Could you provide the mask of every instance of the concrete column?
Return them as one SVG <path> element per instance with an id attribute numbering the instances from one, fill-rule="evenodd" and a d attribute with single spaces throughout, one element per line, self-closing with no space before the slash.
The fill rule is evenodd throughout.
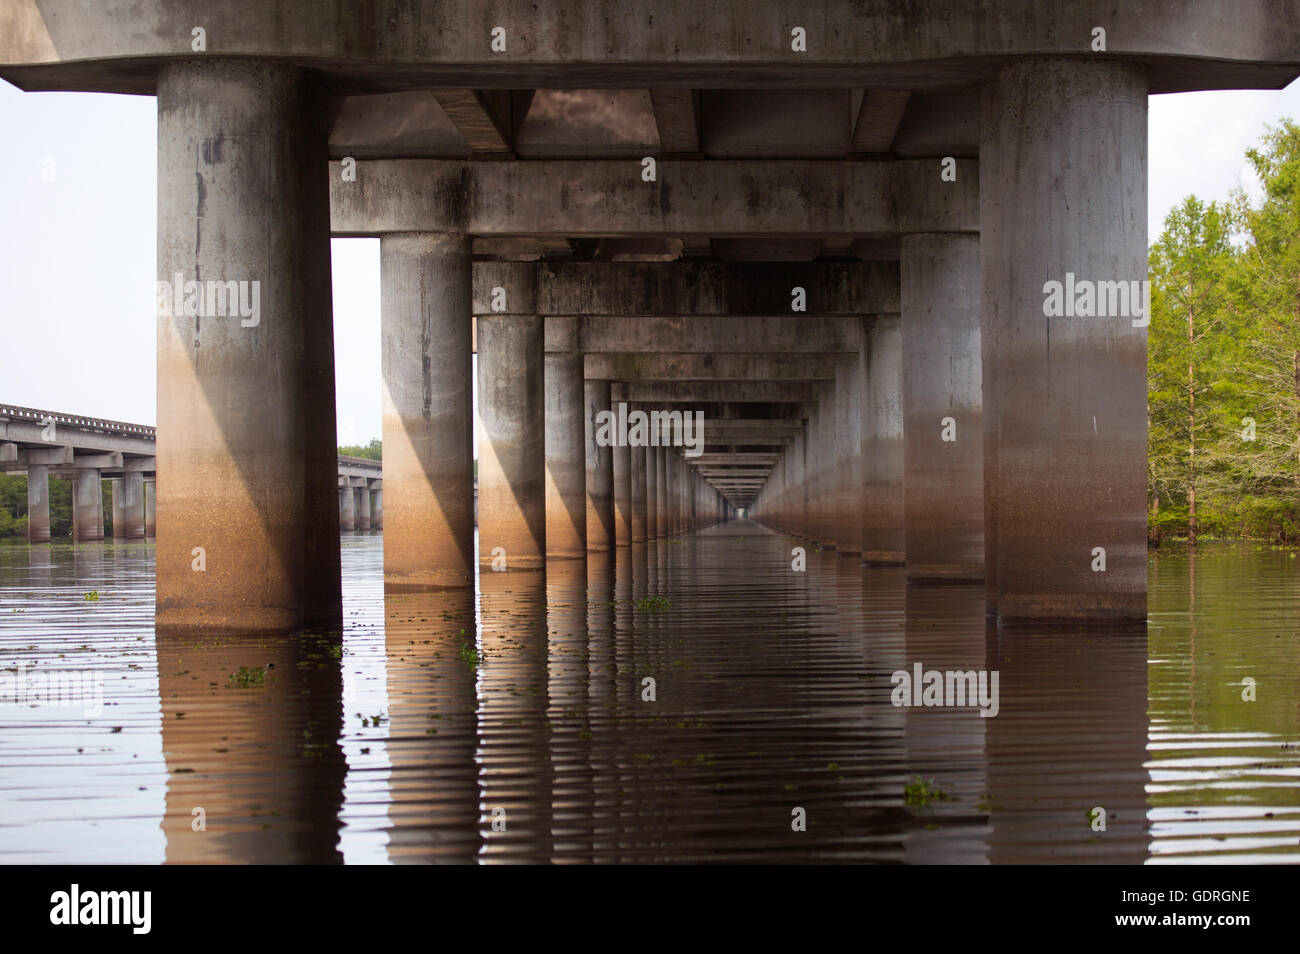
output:
<path id="1" fill-rule="evenodd" d="M 29 543 L 45 543 L 50 541 L 49 491 L 49 469 L 47 465 L 33 465 L 28 466 L 27 474 L 28 526 Z"/>
<path id="2" fill-rule="evenodd" d="M 611 448 L 611 463 L 613 490 L 614 541 L 616 546 L 628 546 L 632 539 L 632 448 L 625 444 L 619 444 Z M 615 409 L 624 398 L 619 385 L 613 385 L 611 389 L 611 407 Z"/>
<path id="3" fill-rule="evenodd" d="M 903 355 L 905 554 L 908 579 L 982 580 L 984 563 L 982 471 L 981 369 L 979 324 L 980 294 L 979 236 L 967 234 L 904 235 L 901 242 L 901 288 Z"/>
<path id="4" fill-rule="evenodd" d="M 114 536 L 121 536 L 126 539 L 143 539 L 145 535 L 145 519 L 144 478 L 143 473 L 136 471 L 126 471 L 121 481 L 121 522 L 122 530 L 120 535 L 118 529 L 118 515 L 115 507 L 114 522 Z"/>
<path id="5" fill-rule="evenodd" d="M 858 557 L 861 552 L 863 517 L 860 403 L 862 387 L 858 354 L 840 356 L 837 360 L 835 401 L 837 465 L 836 470 L 836 529 L 837 551 L 843 557 Z"/>
<path id="6" fill-rule="evenodd" d="M 356 528 L 356 499 L 349 478 L 342 478 L 343 483 L 339 490 L 339 516 L 340 530 L 344 532 L 353 532 Z"/>
<path id="7" fill-rule="evenodd" d="M 879 315 L 867 320 L 864 347 L 867 377 L 862 426 L 863 494 L 864 498 L 862 560 L 869 564 L 902 565 L 905 559 L 904 468 L 901 322 L 898 315 Z"/>
<path id="8" fill-rule="evenodd" d="M 547 552 L 544 353 L 543 321 L 536 313 L 536 271 L 530 263 L 493 263 L 492 287 L 504 289 L 505 311 L 479 315 L 477 322 L 479 415 L 482 427 L 479 446 L 479 565 L 491 566 L 493 549 L 503 547 L 509 570 L 543 569 Z"/>
<path id="9" fill-rule="evenodd" d="M 635 544 L 644 543 L 647 539 L 648 518 L 647 513 L 647 448 L 640 446 L 628 446 L 629 473 L 628 477 L 630 505 L 630 527 L 631 541 Z"/>
<path id="10" fill-rule="evenodd" d="M 383 357 L 383 479 L 390 493 L 391 522 L 384 535 L 384 588 L 390 592 L 412 592 L 473 586 L 473 578 L 472 316 L 471 239 L 461 234 L 395 233 L 381 236 L 381 326 Z"/>
<path id="11" fill-rule="evenodd" d="M 836 525 L 837 509 L 836 478 L 837 448 L 835 420 L 835 382 L 829 382 L 825 386 L 818 408 L 818 429 L 817 444 L 819 464 L 818 487 L 818 507 L 821 524 L 820 542 L 823 549 L 835 549 L 840 535 L 840 528 Z"/>
<path id="12" fill-rule="evenodd" d="M 367 532 L 371 529 L 370 496 L 369 490 L 363 478 L 361 486 L 354 488 L 356 499 L 356 516 L 355 521 L 357 530 Z"/>
<path id="13" fill-rule="evenodd" d="M 156 504 L 157 484 L 155 479 L 145 479 L 144 484 L 144 524 L 146 537 L 156 537 Z"/>
<path id="14" fill-rule="evenodd" d="M 659 476 L 659 458 L 660 448 L 648 445 L 645 449 L 646 503 L 646 540 L 652 540 L 659 537 L 659 494 L 658 490 Z"/>
<path id="15" fill-rule="evenodd" d="M 553 558 L 581 558 L 585 556 L 587 545 L 586 454 L 583 357 L 581 352 L 566 351 L 545 354 L 545 466 L 546 554 Z"/>
<path id="16" fill-rule="evenodd" d="M 122 485 L 122 478 L 112 478 L 110 482 L 110 496 L 112 515 L 112 538 L 117 539 L 125 539 L 126 531 L 126 523 L 123 510 L 124 492 Z"/>
<path id="17" fill-rule="evenodd" d="M 656 476 L 655 480 L 656 498 L 655 523 L 657 539 L 666 539 L 670 534 L 670 508 L 668 489 L 668 449 L 661 446 L 653 448 L 655 458 Z"/>
<path id="18" fill-rule="evenodd" d="M 77 542 L 103 540 L 103 506 L 101 470 L 94 468 L 84 468 L 77 471 L 74 479 L 73 496 L 74 537 Z"/>
<path id="19" fill-rule="evenodd" d="M 992 607 L 1002 619 L 1142 620 L 1146 615 L 1146 326 L 1130 302 L 1127 310 L 1112 300 L 1104 318 L 1050 314 L 1049 281 L 1062 291 L 1072 283 L 1077 306 L 1086 283 L 1144 281 L 1147 277 L 1147 78 L 1144 66 L 1129 62 L 1030 60 L 1004 66 L 984 95 L 981 157 L 996 157 L 980 167 L 984 303 L 982 329 L 985 438 L 986 556 Z"/>
<path id="20" fill-rule="evenodd" d="M 381 486 L 371 490 L 372 498 L 371 527 L 375 530 L 379 530 L 383 529 L 383 490 Z"/>
<path id="21" fill-rule="evenodd" d="M 165 281 L 241 282 L 237 314 L 173 314 L 177 288 L 159 296 L 157 461 L 159 529 L 156 560 L 156 620 L 159 631 L 270 632 L 341 623 L 326 117 L 327 105 L 318 81 L 297 67 L 250 60 L 200 58 L 164 63 L 158 73 L 158 277 Z M 205 286 L 213 301 L 216 286 Z"/>
<path id="22" fill-rule="evenodd" d="M 586 541 L 588 551 L 608 551 L 615 543 L 615 516 L 614 512 L 615 482 L 612 447 L 608 441 L 599 445 L 596 441 L 597 429 L 596 416 L 600 411 L 611 411 L 611 395 L 610 382 L 606 380 L 587 380 L 584 385 L 584 421 L 585 437 Z"/>

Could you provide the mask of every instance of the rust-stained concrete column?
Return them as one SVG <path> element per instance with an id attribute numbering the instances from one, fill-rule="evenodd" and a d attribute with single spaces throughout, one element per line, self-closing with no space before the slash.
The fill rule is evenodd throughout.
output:
<path id="1" fill-rule="evenodd" d="M 879 315 L 867 320 L 864 345 L 866 360 L 866 390 L 862 420 L 862 446 L 864 493 L 862 560 L 865 564 L 901 565 L 905 559 L 903 407 L 902 402 L 902 344 L 901 323 L 898 315 Z"/>
<path id="2" fill-rule="evenodd" d="M 544 347 L 542 319 L 536 314 L 536 268 L 530 263 L 494 262 L 489 288 L 481 290 L 501 305 L 501 311 L 480 312 L 477 323 L 479 415 L 482 427 L 479 445 L 479 560 L 482 567 L 490 567 L 494 549 L 503 548 L 508 570 L 544 569 L 546 551 L 546 497 Z M 501 289 L 501 295 L 491 295 L 490 288 Z"/>
<path id="3" fill-rule="evenodd" d="M 660 448 L 652 446 L 645 446 L 646 502 L 646 540 L 653 540 L 659 537 L 659 456 Z"/>
<path id="4" fill-rule="evenodd" d="M 656 501 L 655 518 L 656 538 L 665 540 L 670 534 L 670 508 L 668 486 L 668 449 L 662 446 L 651 448 L 654 452 L 656 474 L 655 479 Z"/>
<path id="5" fill-rule="evenodd" d="M 50 541 L 49 491 L 49 467 L 44 465 L 29 464 L 27 469 L 28 529 L 29 543 L 45 543 Z"/>
<path id="6" fill-rule="evenodd" d="M 597 414 L 611 411 L 611 390 L 609 381 L 594 379 L 585 381 L 584 392 L 586 526 L 586 549 L 593 551 L 607 551 L 614 545 L 615 525 L 614 503 L 615 497 L 615 481 L 613 459 L 613 448 L 608 442 L 598 443 L 596 439 L 598 431 Z M 578 368 L 581 375 L 581 355 Z"/>
<path id="7" fill-rule="evenodd" d="M 837 359 L 835 388 L 836 440 L 836 480 L 835 484 L 837 553 L 845 557 L 858 557 L 861 551 L 863 498 L 861 493 L 862 481 L 860 406 L 862 388 L 858 354 L 840 355 Z"/>
<path id="8" fill-rule="evenodd" d="M 983 580 L 983 532 L 981 384 L 979 319 L 980 301 L 979 236 L 969 234 L 904 235 L 901 242 L 901 289 L 903 353 L 905 556 L 908 579 Z"/>
<path id="9" fill-rule="evenodd" d="M 349 478 L 343 477 L 339 489 L 339 523 L 341 532 L 353 532 L 356 527 L 355 518 L 356 506 L 355 497 Z"/>
<path id="10" fill-rule="evenodd" d="M 548 557 L 568 559 L 585 557 L 587 546 L 586 457 L 584 385 L 582 352 L 570 349 L 577 341 L 577 319 L 547 317 L 545 331 L 548 342 L 545 357 L 545 471 L 546 553 Z M 558 336 L 554 327 L 558 324 L 572 327 Z"/>
<path id="11" fill-rule="evenodd" d="M 371 523 L 372 529 L 377 530 L 383 529 L 383 491 L 382 486 L 372 489 L 372 508 Z"/>
<path id="12" fill-rule="evenodd" d="M 145 536 L 144 487 L 143 473 L 137 471 L 125 471 L 122 478 L 112 480 L 113 534 L 114 538 L 125 539 L 141 539 Z"/>
<path id="13" fill-rule="evenodd" d="M 73 500 L 74 538 L 78 541 L 95 541 L 103 539 L 103 507 L 101 470 L 87 467 L 76 471 L 73 487 Z"/>
<path id="14" fill-rule="evenodd" d="M 637 544 L 646 542 L 648 525 L 647 490 L 648 485 L 647 448 L 643 446 L 628 446 L 629 470 L 630 524 L 631 542 Z"/>
<path id="15" fill-rule="evenodd" d="M 473 484 L 471 331 L 472 327 L 470 238 L 460 234 L 394 233 L 381 236 L 383 380 L 383 478 L 389 491 L 389 524 L 384 535 L 384 587 L 388 592 L 413 592 L 473 586 Z"/>
<path id="16" fill-rule="evenodd" d="M 156 537 L 156 504 L 157 484 L 155 479 L 145 479 L 144 484 L 144 525 L 146 537 Z"/>
<path id="17" fill-rule="evenodd" d="M 117 539 L 126 539 L 126 522 L 123 509 L 124 497 L 123 478 L 112 478 L 110 482 L 110 502 L 112 514 L 112 538 Z"/>
<path id="18" fill-rule="evenodd" d="M 619 441 L 611 449 L 611 461 L 614 501 L 613 513 L 614 517 L 615 546 L 627 546 L 632 542 L 633 500 L 634 495 L 632 480 L 632 449 L 624 442 Z M 625 401 L 625 395 L 621 385 L 611 385 L 611 408 L 616 411 L 619 403 Z"/>
<path id="19" fill-rule="evenodd" d="M 158 74 L 158 278 L 172 287 L 159 286 L 158 348 L 156 620 L 159 631 L 270 632 L 341 623 L 328 173 L 325 93 L 305 70 L 262 61 L 199 58 L 162 64 Z"/>
<path id="20" fill-rule="evenodd" d="M 1140 64 L 1090 60 L 1028 60 L 1005 66 L 986 92 L 982 110 L 981 183 L 985 456 L 987 582 L 991 606 L 1001 619 L 1141 620 L 1146 618 L 1146 452 L 1147 220 L 1147 75 Z M 1098 292 L 1089 310 L 1084 288 Z"/>
<path id="21" fill-rule="evenodd" d="M 359 486 L 354 488 L 356 499 L 356 530 L 368 532 L 371 528 L 370 493 L 365 479 L 361 478 Z"/>

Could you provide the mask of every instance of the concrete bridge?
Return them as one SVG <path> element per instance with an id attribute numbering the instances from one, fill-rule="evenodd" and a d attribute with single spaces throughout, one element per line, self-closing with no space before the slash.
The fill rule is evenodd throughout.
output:
<path id="1" fill-rule="evenodd" d="M 112 535 L 117 538 L 134 539 L 156 536 L 156 430 L 152 427 L 0 403 L 0 472 L 27 474 L 29 543 L 50 541 L 49 477 L 72 480 L 73 537 L 80 542 L 104 539 L 103 479 L 111 480 Z M 379 461 L 338 455 L 339 520 L 342 531 L 382 529 L 382 466 Z"/>
<path id="2" fill-rule="evenodd" d="M 375 236 L 381 239 L 386 587 L 395 590 L 474 585 L 470 354 L 480 355 L 480 559 L 503 553 L 512 571 L 726 519 L 739 511 L 867 562 L 903 562 L 913 578 L 984 581 L 989 612 L 1001 619 L 1144 619 L 1146 611 L 1146 331 L 1140 296 L 1120 294 L 1146 278 L 1147 96 L 1171 91 L 1283 87 L 1300 73 L 1300 11 L 1288 0 L 915 0 L 873 3 L 667 0 L 650 8 L 552 0 L 377 0 L 364 4 L 190 0 L 1 0 L 0 76 L 22 88 L 150 94 L 158 98 L 158 627 L 168 629 L 273 631 L 340 617 L 329 236 Z M 625 401 L 631 410 L 701 410 L 706 419 L 703 450 L 601 444 L 597 416 Z M 1044 302 L 1050 282 L 1073 288 L 1089 288 L 1062 316 Z M 191 571 L 192 547 L 206 546 L 208 572 Z"/>

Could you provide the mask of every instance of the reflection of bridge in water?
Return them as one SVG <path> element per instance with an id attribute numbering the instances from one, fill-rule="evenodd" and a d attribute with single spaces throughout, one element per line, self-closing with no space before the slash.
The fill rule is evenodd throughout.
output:
<path id="1" fill-rule="evenodd" d="M 66 479 L 72 481 L 73 538 L 79 542 L 104 539 L 103 480 L 111 480 L 111 536 L 128 540 L 156 536 L 156 484 L 155 427 L 17 406 L 0 404 L 0 472 L 27 474 L 28 542 L 37 543 L 50 541 L 49 478 Z M 338 455 L 338 467 L 340 528 L 344 531 L 382 529 L 382 464 L 376 460 Z"/>

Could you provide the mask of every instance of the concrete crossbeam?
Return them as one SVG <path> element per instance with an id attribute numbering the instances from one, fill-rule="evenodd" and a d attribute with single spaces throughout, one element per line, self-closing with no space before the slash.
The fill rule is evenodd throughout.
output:
<path id="1" fill-rule="evenodd" d="M 718 355 L 644 352 L 621 354 L 594 354 L 585 356 L 585 377 L 629 382 L 642 381 L 674 381 L 679 379 L 725 381 L 770 380 L 785 381 L 828 380 L 834 378 L 834 363 L 830 357 L 821 355 L 792 355 L 788 356 L 731 354 Z"/>
<path id="2" fill-rule="evenodd" d="M 538 308 L 543 314 L 642 317 L 713 315 L 772 315 L 790 312 L 793 288 L 803 289 L 807 315 L 897 313 L 899 309 L 899 267 L 897 262 L 812 262 L 750 263 L 681 261 L 663 264 L 543 263 L 538 266 Z M 476 312 L 484 313 L 491 288 L 476 275 Z M 486 276 L 488 262 L 475 267 Z"/>
<path id="3" fill-rule="evenodd" d="M 331 163 L 331 226 L 335 236 L 372 236 L 389 232 L 438 231 L 485 235 L 525 235 L 558 237 L 671 236 L 857 235 L 926 232 L 977 232 L 979 228 L 978 168 L 973 160 L 957 160 L 956 181 L 940 182 L 941 166 L 937 160 L 841 161 L 780 160 L 660 162 L 655 182 L 642 181 L 640 160 L 553 160 L 529 162 L 475 162 L 412 159 L 358 160 L 355 181 L 343 181 L 339 163 Z"/>

